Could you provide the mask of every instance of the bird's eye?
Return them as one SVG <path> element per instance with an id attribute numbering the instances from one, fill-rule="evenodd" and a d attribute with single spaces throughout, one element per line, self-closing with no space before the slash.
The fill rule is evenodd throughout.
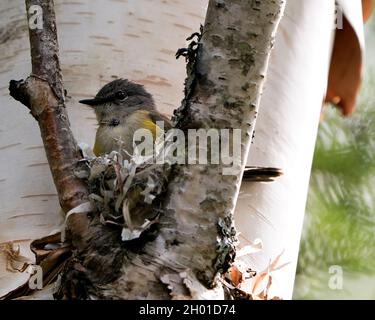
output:
<path id="1" fill-rule="evenodd" d="M 114 118 L 109 121 L 109 126 L 114 127 L 118 126 L 120 123 L 121 122 L 117 119 Z"/>
<path id="2" fill-rule="evenodd" d="M 119 100 L 124 100 L 129 96 L 123 91 L 119 91 L 117 92 L 116 93 L 116 98 Z"/>

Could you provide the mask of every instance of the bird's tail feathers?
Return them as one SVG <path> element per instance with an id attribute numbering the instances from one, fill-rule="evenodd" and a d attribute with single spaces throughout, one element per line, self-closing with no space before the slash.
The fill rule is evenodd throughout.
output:
<path id="1" fill-rule="evenodd" d="M 265 182 L 271 182 L 275 180 L 277 178 L 283 175 L 283 171 L 279 168 L 267 167 L 262 167 L 250 166 L 245 168 L 243 176 L 243 181 Z"/>

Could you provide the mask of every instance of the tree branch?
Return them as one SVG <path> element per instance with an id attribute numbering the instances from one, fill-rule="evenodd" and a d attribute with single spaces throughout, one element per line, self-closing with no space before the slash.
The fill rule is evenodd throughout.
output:
<path id="1" fill-rule="evenodd" d="M 71 131 L 64 100 L 64 92 L 59 60 L 59 52 L 55 21 L 54 5 L 53 1 L 33 0 L 26 0 L 26 9 L 30 20 L 29 9 L 31 5 L 37 5 L 42 8 L 43 18 L 43 28 L 29 29 L 32 66 L 32 75 L 25 80 L 17 81 L 10 81 L 9 89 L 12 97 L 25 105 L 38 122 L 46 153 L 52 174 L 57 190 L 61 207 L 66 212 L 80 204 L 85 200 L 88 194 L 86 185 L 73 174 L 81 157 L 79 149 Z"/>
<path id="2" fill-rule="evenodd" d="M 32 0 L 25 0 L 28 16 L 30 20 L 30 7 L 35 4 L 41 8 L 43 23 L 42 28 L 29 28 L 32 68 L 32 74 L 25 80 L 16 81 L 11 79 L 9 86 L 10 95 L 25 105 L 29 110 L 38 123 L 49 165 L 58 194 L 61 207 L 65 213 L 87 201 L 88 192 L 87 185 L 74 175 L 75 169 L 82 158 L 79 149 L 71 131 L 68 116 L 66 111 L 63 85 L 59 59 L 59 51 L 56 28 L 54 5 L 54 1 Z M 87 216 L 83 214 L 70 216 L 67 223 L 68 236 L 74 240 L 76 244 L 82 239 L 81 235 L 89 233 Z M 85 243 L 78 244 L 84 247 Z"/>

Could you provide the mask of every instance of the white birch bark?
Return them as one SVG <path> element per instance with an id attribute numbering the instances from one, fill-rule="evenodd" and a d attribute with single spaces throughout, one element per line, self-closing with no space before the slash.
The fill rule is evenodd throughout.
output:
<path id="1" fill-rule="evenodd" d="M 234 154 L 233 166 L 239 173 L 225 174 L 225 163 L 181 165 L 169 183 L 167 196 L 159 222 L 160 231 L 155 240 L 147 243 L 139 254 L 127 254 L 128 258 L 123 265 L 121 277 L 114 283 L 109 284 L 102 293 L 108 297 L 131 299 L 154 299 L 170 297 L 174 299 L 221 299 L 225 296 L 217 276 L 226 272 L 229 265 L 233 260 L 236 234 L 233 224 L 233 214 L 238 195 L 242 174 L 250 147 L 261 95 L 267 72 L 269 58 L 273 45 L 274 38 L 285 7 L 285 1 L 272 1 L 252 2 L 250 6 L 247 1 L 210 1 L 207 13 L 202 36 L 197 52 L 195 71 L 188 79 L 187 94 L 181 107 L 176 114 L 177 127 L 187 131 L 187 129 L 240 129 L 240 154 Z M 194 151 L 198 151 L 199 146 L 195 145 Z M 221 138 L 221 148 L 225 144 Z"/>
<path id="2" fill-rule="evenodd" d="M 159 109 L 164 112 L 171 111 L 180 104 L 185 76 L 185 64 L 182 60 L 176 61 L 174 54 L 177 49 L 185 46 L 185 38 L 198 29 L 204 18 L 206 7 L 206 1 L 197 0 L 189 2 L 183 1 L 110 1 L 96 0 L 74 1 L 63 0 L 55 2 L 62 67 L 65 86 L 71 99 L 67 103 L 72 129 L 77 140 L 92 145 L 96 127 L 96 121 L 92 110 L 81 105 L 77 101 L 82 98 L 92 96 L 105 83 L 111 80 L 113 76 L 124 77 L 143 84 L 154 95 Z M 30 72 L 31 67 L 25 5 L 24 0 L 9 0 L 0 2 L 0 51 L 1 55 L 0 74 L 0 155 L 1 159 L 0 178 L 0 244 L 15 240 L 15 247 L 21 245 L 21 255 L 26 256 L 31 261 L 35 260 L 29 249 L 29 241 L 49 234 L 60 229 L 63 219 L 59 212 L 59 203 L 46 158 L 37 124 L 30 116 L 27 109 L 9 96 L 8 87 L 9 80 L 25 78 Z M 0 296 L 24 283 L 29 275 L 6 271 L 6 258 L 0 254 Z"/>
<path id="3" fill-rule="evenodd" d="M 285 177 L 274 185 L 244 185 L 238 203 L 236 217 L 243 245 L 257 237 L 263 238 L 265 251 L 251 257 L 250 264 L 256 268 L 264 268 L 270 259 L 286 248 L 283 259 L 293 263 L 275 276 L 274 294 L 286 298 L 291 297 L 295 267 L 313 146 L 327 69 L 331 36 L 326 27 L 330 24 L 332 1 L 289 0 L 286 17 L 282 23 L 271 62 L 270 73 L 257 125 L 256 136 L 249 164 L 279 166 L 285 170 Z M 92 144 L 95 130 L 95 119 L 92 111 L 76 103 L 80 98 L 91 97 L 101 85 L 110 80 L 112 75 L 128 78 L 144 84 L 154 95 L 160 110 L 169 114 L 181 102 L 185 67 L 183 62 L 174 60 L 175 49 L 185 46 L 184 39 L 203 23 L 207 1 L 203 0 L 185 1 L 108 1 L 96 0 L 74 1 L 56 1 L 56 7 L 63 74 L 68 94 L 73 98 L 67 103 L 73 130 L 77 140 Z M 0 155 L 2 164 L 0 170 L 0 243 L 14 240 L 21 245 L 21 254 L 34 259 L 28 248 L 30 240 L 46 235 L 60 227 L 62 220 L 58 212 L 58 203 L 36 123 L 31 121 L 27 110 L 8 96 L 8 80 L 21 78 L 30 73 L 30 58 L 24 4 L 23 0 L 5 0 L 0 3 L 1 26 L 0 37 L 1 62 L 0 67 Z M 0 256 L 0 296 L 26 281 L 27 276 L 5 271 L 5 258 Z M 312 83 L 321 83 L 316 88 Z M 307 137 L 306 145 L 302 137 Z M 300 133 L 306 131 L 298 140 Z"/>
<path id="4" fill-rule="evenodd" d="M 334 31 L 334 1 L 318 0 L 310 1 L 288 0 L 285 15 L 281 23 L 271 58 L 268 79 L 261 104 L 259 117 L 257 123 L 253 149 L 248 160 L 248 164 L 255 165 L 281 167 L 285 175 L 272 184 L 243 183 L 236 210 L 236 222 L 242 234 L 240 240 L 242 246 L 250 243 L 259 237 L 263 242 L 263 251 L 244 258 L 245 262 L 256 270 L 263 270 L 268 266 L 269 262 L 285 250 L 279 264 L 290 262 L 290 264 L 272 274 L 273 280 L 269 295 L 291 300 L 297 262 L 312 160 L 322 104 L 325 92 Z M 363 25 L 361 13 L 361 5 L 359 1 L 343 0 L 342 4 L 349 21 L 353 21 L 360 43 L 363 48 Z M 350 6 L 354 10 L 347 10 Z"/>
<path id="5" fill-rule="evenodd" d="M 116 64 L 124 54 L 124 49 L 116 45 L 119 38 L 122 38 L 123 34 L 119 34 L 119 30 L 121 30 L 118 25 L 112 28 L 107 25 L 116 25 L 116 19 L 100 19 L 101 17 L 97 14 L 104 12 L 101 7 L 94 8 L 93 2 L 90 2 L 90 7 L 80 8 L 87 11 L 77 11 L 75 15 L 79 16 L 79 21 L 75 20 L 76 17 L 66 14 L 62 14 L 62 19 L 69 19 L 66 21 L 57 21 L 59 24 L 68 26 L 65 31 L 68 32 L 74 30 L 74 35 L 69 36 L 69 44 L 70 48 L 66 51 L 62 50 L 62 55 L 64 58 L 64 52 L 70 55 L 68 55 L 74 62 L 63 68 L 67 77 L 73 81 L 79 78 L 79 88 L 84 91 L 92 82 L 98 76 L 101 82 L 107 82 L 110 80 L 107 75 L 114 71 L 118 72 L 118 65 Z M 253 5 L 262 7 L 260 11 L 263 16 L 264 21 L 261 20 L 262 15 L 261 15 L 256 18 L 256 15 L 251 18 L 248 14 L 246 18 L 250 21 L 246 21 L 245 15 L 243 21 L 231 21 L 232 25 L 244 23 L 244 27 L 253 26 L 255 30 L 251 34 L 247 33 L 245 39 L 250 39 L 253 34 L 255 38 L 259 37 L 260 40 L 254 40 L 254 48 L 247 46 L 245 49 L 243 46 L 238 49 L 243 51 L 246 56 L 244 56 L 255 60 L 248 61 L 234 60 L 239 58 L 234 55 L 232 57 L 236 59 L 231 60 L 234 64 L 234 69 L 240 70 L 241 74 L 245 76 L 242 80 L 253 81 L 247 85 L 247 89 L 243 89 L 241 81 L 238 78 L 235 82 L 235 78 L 230 79 L 228 83 L 231 89 L 237 88 L 238 97 L 235 99 L 240 99 L 241 93 L 245 98 L 244 92 L 247 92 L 252 101 L 250 107 L 242 110 L 242 112 L 245 112 L 246 116 L 237 123 L 238 119 L 232 122 L 235 128 L 238 124 L 243 130 L 243 140 L 242 151 L 246 154 L 248 150 L 250 141 L 249 134 L 251 135 L 253 124 L 251 119 L 254 115 L 256 111 L 256 107 L 259 101 L 259 94 L 263 81 L 267 65 L 270 46 L 269 42 L 271 34 L 275 29 L 278 23 L 279 17 L 276 16 L 281 12 L 273 10 L 279 10 L 278 4 L 272 3 L 262 6 L 264 4 L 256 3 Z M 105 35 L 101 35 L 100 32 L 88 33 L 88 37 L 95 39 L 94 49 L 82 41 L 77 41 L 76 36 L 79 34 L 76 29 L 82 22 L 81 17 L 83 17 L 92 22 L 100 29 L 105 29 Z M 222 219 L 224 219 L 227 213 L 229 213 L 233 210 L 236 200 L 238 192 L 238 180 L 236 185 L 228 184 L 223 184 L 222 188 L 229 187 L 226 197 L 230 201 L 224 206 Z M 165 78 L 161 77 L 162 71 L 156 76 L 151 74 L 140 79 L 132 79 L 139 82 L 157 86 L 170 86 Z M 236 5 L 228 4 L 228 8 L 230 8 L 232 13 L 242 15 L 247 14 L 259 9 L 251 7 L 241 7 L 247 10 L 238 11 Z M 80 92 L 76 92 L 77 88 L 77 85 L 73 84 L 70 91 L 69 81 L 67 81 L 67 88 L 72 96 L 84 96 Z M 84 72 L 93 60 L 95 63 L 95 77 L 90 78 L 91 73 Z M 152 23 L 152 19 L 148 19 L 142 16 L 142 10 L 137 8 L 141 16 L 137 18 L 137 22 Z M 135 53 L 134 60 L 139 59 L 139 55 L 136 49 L 136 46 L 132 46 L 129 52 L 129 46 L 127 46 L 129 56 Z M 113 57 L 116 62 L 114 67 L 112 61 L 110 62 L 101 60 L 100 57 L 107 57 L 108 50 L 112 53 L 111 58 Z M 82 122 L 84 122 L 86 128 L 88 125 L 88 117 L 85 117 L 84 121 L 80 122 L 78 116 L 73 118 L 77 120 L 79 129 L 83 128 Z M 244 62 L 254 63 L 255 68 L 253 69 L 241 64 Z M 173 23 L 174 27 L 186 30 L 186 28 L 180 23 Z M 221 27 L 224 28 L 229 28 L 224 15 Z M 126 33 L 125 36 L 132 38 L 137 38 L 137 34 Z M 82 3 L 72 3 L 63 3 L 62 5 L 66 4 L 68 6 L 82 5 Z M 115 15 L 121 12 L 120 8 L 115 8 L 115 10 L 111 12 Z M 147 52 L 145 49 L 144 43 L 142 43 L 142 53 L 145 53 L 147 59 Z M 128 9 L 128 11 L 123 11 L 123 13 L 128 13 L 131 17 L 134 13 Z M 210 73 L 211 71 L 206 74 L 210 77 L 215 77 L 215 72 Z M 64 48 L 64 41 L 60 39 L 61 48 Z M 31 196 L 45 196 L 47 195 L 38 193 Z M 245 50 L 254 49 L 254 52 L 245 53 Z M 33 166 L 45 166 L 45 163 L 39 163 Z M 82 53 L 88 53 L 86 54 L 83 64 L 82 57 Z M 225 45 L 228 45 L 228 41 L 224 38 L 220 41 L 224 41 Z M 200 62 L 202 66 L 209 61 L 205 60 Z M 229 22 L 236 17 L 228 16 Z M 244 29 L 240 28 L 239 34 L 245 32 Z M 135 73 L 140 74 L 140 70 L 133 70 Z M 80 130 L 77 129 L 78 133 L 77 137 L 80 138 Z M 223 80 L 224 76 L 217 77 L 221 81 Z M 257 60 L 261 55 L 265 55 L 259 61 Z M 223 3 L 218 3 L 216 6 L 221 7 Z M 265 23 L 260 27 L 258 27 L 259 23 Z M 103 72 L 97 64 L 104 68 Z M 217 37 L 215 41 L 218 42 L 220 36 Z M 211 278 L 213 275 L 209 274 L 207 278 Z M 129 4 L 135 5 L 138 3 L 133 2 Z M 272 11 L 272 15 L 265 15 Z M 112 34 L 112 38 L 107 36 L 108 34 Z M 228 58 L 224 56 L 224 63 Z M 157 61 L 163 62 L 160 57 Z M 207 103 L 212 106 L 212 101 Z M 223 35 L 225 35 L 224 29 L 222 29 Z M 160 52 L 165 54 L 168 52 L 162 51 Z M 244 58 L 241 53 L 240 59 Z M 219 199 L 212 199 L 217 202 Z M 207 58 L 203 54 L 203 59 Z M 256 79 L 251 79 L 257 75 Z M 87 78 L 82 80 L 82 77 L 86 77 Z M 181 205 L 180 203 L 174 210 Z M 141 32 L 147 31 L 147 30 L 141 30 Z M 247 55 L 252 55 L 256 55 L 250 57 Z M 200 71 L 205 70 L 202 67 Z M 109 13 L 107 9 L 105 13 Z M 82 50 L 84 46 L 86 50 Z M 245 77 L 249 74 L 249 78 Z M 62 32 L 63 36 L 64 39 L 64 32 Z M 211 40 L 213 45 L 214 40 Z M 106 76 L 102 75 L 104 72 Z M 225 206 L 228 208 L 224 210 Z M 210 18 L 214 21 L 213 17 Z M 39 144 L 38 148 L 41 149 Z M 39 155 L 43 158 L 42 154 Z M 220 181 L 224 182 L 221 178 Z M 128 24 L 127 27 L 131 27 Z M 142 64 L 143 61 L 138 64 Z M 9 133 L 11 130 L 7 130 Z M 77 56 L 74 55 L 76 52 Z"/>

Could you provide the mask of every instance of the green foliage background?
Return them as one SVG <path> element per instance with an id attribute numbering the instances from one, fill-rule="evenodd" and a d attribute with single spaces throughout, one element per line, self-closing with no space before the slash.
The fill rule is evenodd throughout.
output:
<path id="1" fill-rule="evenodd" d="M 366 24 L 366 61 L 365 76 L 356 111 L 351 117 L 343 118 L 335 108 L 328 107 L 325 111 L 324 121 L 320 124 L 315 152 L 303 233 L 300 248 L 300 252 L 294 294 L 294 299 L 375 299 L 375 16 Z M 329 285 L 333 275 L 329 271 L 330 266 L 340 266 L 343 272 L 343 286 L 341 290 L 332 290 Z"/>

